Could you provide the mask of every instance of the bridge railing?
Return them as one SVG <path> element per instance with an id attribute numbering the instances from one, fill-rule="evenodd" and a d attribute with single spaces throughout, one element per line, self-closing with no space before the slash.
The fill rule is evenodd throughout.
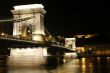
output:
<path id="1" fill-rule="evenodd" d="M 0 39 L 10 40 L 23 41 L 28 41 L 35 42 L 35 41 L 28 37 L 23 38 L 22 36 L 22 38 L 20 37 L 15 36 L 11 35 L 9 35 L 3 34 L 5 35 L 0 35 Z"/>
<path id="2" fill-rule="evenodd" d="M 46 45 L 44 44 L 49 42 L 44 42 L 40 41 L 32 40 L 32 37 L 25 37 L 18 35 L 14 35 L 16 36 L 12 35 L 2 34 L 4 35 L 0 35 L 0 40 L 15 41 L 21 42 L 32 43 L 30 44 L 34 43 L 32 44 L 37 44 Z"/>

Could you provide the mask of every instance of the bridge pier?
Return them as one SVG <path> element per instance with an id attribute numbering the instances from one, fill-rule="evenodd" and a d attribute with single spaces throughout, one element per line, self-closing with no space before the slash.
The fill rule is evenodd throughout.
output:
<path id="1" fill-rule="evenodd" d="M 16 48 L 10 49 L 10 56 L 8 56 L 7 61 L 8 68 L 9 67 L 35 67 L 44 65 L 45 63 L 46 58 L 44 57 L 46 53 L 46 48 L 42 47 L 39 47 L 35 48 Z"/>
<path id="2" fill-rule="evenodd" d="M 18 67 L 36 67 L 40 66 L 53 67 L 58 67 L 56 66 L 60 65 L 64 63 L 64 52 L 57 50 L 54 49 L 56 48 L 39 47 L 34 47 L 36 48 L 10 48 L 10 54 L 11 55 L 7 56 L 7 65 L 9 68 Z"/>

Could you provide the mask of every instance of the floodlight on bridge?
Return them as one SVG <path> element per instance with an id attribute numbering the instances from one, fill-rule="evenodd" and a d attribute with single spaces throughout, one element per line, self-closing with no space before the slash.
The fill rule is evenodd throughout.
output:
<path id="1" fill-rule="evenodd" d="M 32 40 L 35 41 L 36 41 L 43 44 L 44 42 L 45 44 L 45 39 L 44 35 L 40 34 L 33 34 Z"/>

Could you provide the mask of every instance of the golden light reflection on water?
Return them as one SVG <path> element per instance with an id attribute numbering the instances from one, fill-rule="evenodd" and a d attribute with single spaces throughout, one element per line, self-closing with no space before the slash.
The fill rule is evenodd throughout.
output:
<path id="1" fill-rule="evenodd" d="M 110 66 L 110 57 L 106 57 L 105 59 L 105 57 L 101 57 L 99 60 L 100 60 L 98 64 L 98 61 L 97 57 L 95 58 L 84 58 L 76 59 L 66 60 L 65 64 L 61 65 L 58 66 L 53 69 L 53 68 L 48 69 L 50 68 L 46 68 L 42 67 L 44 68 L 39 67 L 33 68 L 8 68 L 6 69 L 7 68 L 3 68 L 1 69 L 0 67 L 0 73 L 110 73 L 110 68 L 109 70 Z"/>
<path id="2" fill-rule="evenodd" d="M 97 60 L 99 64 L 100 62 L 100 57 L 97 57 Z"/>
<path id="3" fill-rule="evenodd" d="M 81 59 L 82 67 L 81 65 L 82 71 L 82 73 L 85 73 L 86 67 L 86 65 L 85 58 L 83 58 Z"/>
<path id="4" fill-rule="evenodd" d="M 81 65 L 81 73 L 93 73 L 93 67 L 92 58 L 82 58 L 80 59 Z"/>

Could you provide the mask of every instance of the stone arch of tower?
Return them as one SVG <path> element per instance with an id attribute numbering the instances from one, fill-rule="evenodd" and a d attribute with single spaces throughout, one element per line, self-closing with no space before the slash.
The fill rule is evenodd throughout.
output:
<path id="1" fill-rule="evenodd" d="M 29 37 L 29 33 L 30 31 L 29 26 L 25 25 L 23 25 L 21 29 L 21 36 L 24 37 Z"/>
<path id="2" fill-rule="evenodd" d="M 31 24 L 29 25 L 23 25 L 20 31 L 21 31 L 21 37 L 31 37 L 32 35 L 32 25 Z"/>

